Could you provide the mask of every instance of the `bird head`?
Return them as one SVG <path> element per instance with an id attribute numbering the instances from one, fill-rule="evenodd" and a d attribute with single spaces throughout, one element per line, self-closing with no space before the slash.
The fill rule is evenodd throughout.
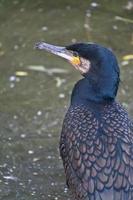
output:
<path id="1" fill-rule="evenodd" d="M 36 48 L 38 49 L 45 50 L 59 56 L 64 58 L 70 62 L 85 78 L 88 82 L 92 88 L 93 94 L 95 91 L 96 95 L 99 95 L 106 100 L 106 98 L 113 99 L 114 99 L 117 93 L 117 91 L 119 83 L 119 68 L 116 57 L 115 56 L 111 50 L 100 45 L 93 43 L 78 43 L 69 45 L 65 47 L 62 47 L 48 44 L 43 42 L 40 42 L 36 44 Z"/>

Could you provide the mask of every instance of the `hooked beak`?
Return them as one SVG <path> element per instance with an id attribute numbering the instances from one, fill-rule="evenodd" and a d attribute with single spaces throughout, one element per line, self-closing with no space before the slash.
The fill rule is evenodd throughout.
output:
<path id="1" fill-rule="evenodd" d="M 72 64 L 75 65 L 79 65 L 80 63 L 80 58 L 75 56 L 69 51 L 64 47 L 52 45 L 47 43 L 41 42 L 40 42 L 36 44 L 35 47 L 36 49 L 45 50 L 51 53 L 66 59 L 67 60 Z"/>

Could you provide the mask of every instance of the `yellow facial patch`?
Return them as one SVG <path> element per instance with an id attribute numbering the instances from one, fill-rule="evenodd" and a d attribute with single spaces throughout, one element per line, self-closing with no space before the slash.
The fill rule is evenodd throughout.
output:
<path id="1" fill-rule="evenodd" d="M 81 62 L 79 57 L 77 56 L 73 56 L 71 62 L 72 64 L 76 65 L 80 65 Z"/>

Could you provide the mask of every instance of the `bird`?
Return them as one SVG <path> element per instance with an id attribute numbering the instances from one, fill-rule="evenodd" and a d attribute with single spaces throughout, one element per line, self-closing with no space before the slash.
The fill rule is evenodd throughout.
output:
<path id="1" fill-rule="evenodd" d="M 124 107 L 116 99 L 120 81 L 120 68 L 116 57 L 112 50 L 99 44 L 90 42 L 86 43 L 83 42 L 71 44 L 64 47 L 49 44 L 42 41 L 37 43 L 35 47 L 38 49 L 45 50 L 51 53 L 64 58 L 76 69 L 79 71 L 82 77 L 74 86 L 72 93 L 69 107 L 64 119 L 60 139 L 60 154 L 63 161 L 63 164 L 66 176 L 66 183 L 73 196 L 73 200 L 133 200 L 133 121 Z"/>

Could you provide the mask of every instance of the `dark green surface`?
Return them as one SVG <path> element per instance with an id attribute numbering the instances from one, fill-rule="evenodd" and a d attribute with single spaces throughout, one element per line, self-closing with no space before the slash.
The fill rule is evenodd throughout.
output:
<path id="1" fill-rule="evenodd" d="M 125 0 L 112 1 L 106 0 L 97 1 L 98 5 L 95 9 L 91 4 L 92 1 L 70 0 L 43 0 L 29 0 L 18 1 L 0 0 L 0 70 L 1 74 L 0 79 L 0 139 L 0 199 L 3 200 L 59 200 L 68 200 L 69 198 L 65 188 L 65 179 L 61 160 L 59 158 L 58 146 L 62 120 L 69 101 L 70 93 L 75 81 L 81 76 L 65 61 L 52 55 L 34 50 L 33 47 L 36 42 L 43 40 L 50 43 L 61 45 L 69 44 L 73 41 L 94 41 L 105 45 L 112 48 L 118 56 L 120 65 L 123 62 L 122 57 L 131 53 L 133 43 L 132 32 L 133 23 L 115 20 L 115 16 L 120 16 L 126 18 L 132 19 L 131 11 L 124 8 L 129 2 Z M 129 107 L 130 114 L 133 115 L 133 77 L 133 68 L 130 60 L 127 65 L 121 67 L 121 77 L 122 81 L 118 97 L 120 101 Z M 69 70 L 67 74 L 60 74 L 56 73 L 51 76 L 46 73 L 27 70 L 29 65 L 42 65 L 49 69 L 58 68 Z M 24 77 L 15 77 L 15 71 L 25 71 L 29 74 Z M 63 81 L 61 86 L 57 88 L 57 77 Z M 87 14 L 91 8 L 91 18 L 87 17 Z M 61 93 L 65 94 L 65 98 L 58 98 Z M 91 32 L 87 27 L 89 22 Z"/>

